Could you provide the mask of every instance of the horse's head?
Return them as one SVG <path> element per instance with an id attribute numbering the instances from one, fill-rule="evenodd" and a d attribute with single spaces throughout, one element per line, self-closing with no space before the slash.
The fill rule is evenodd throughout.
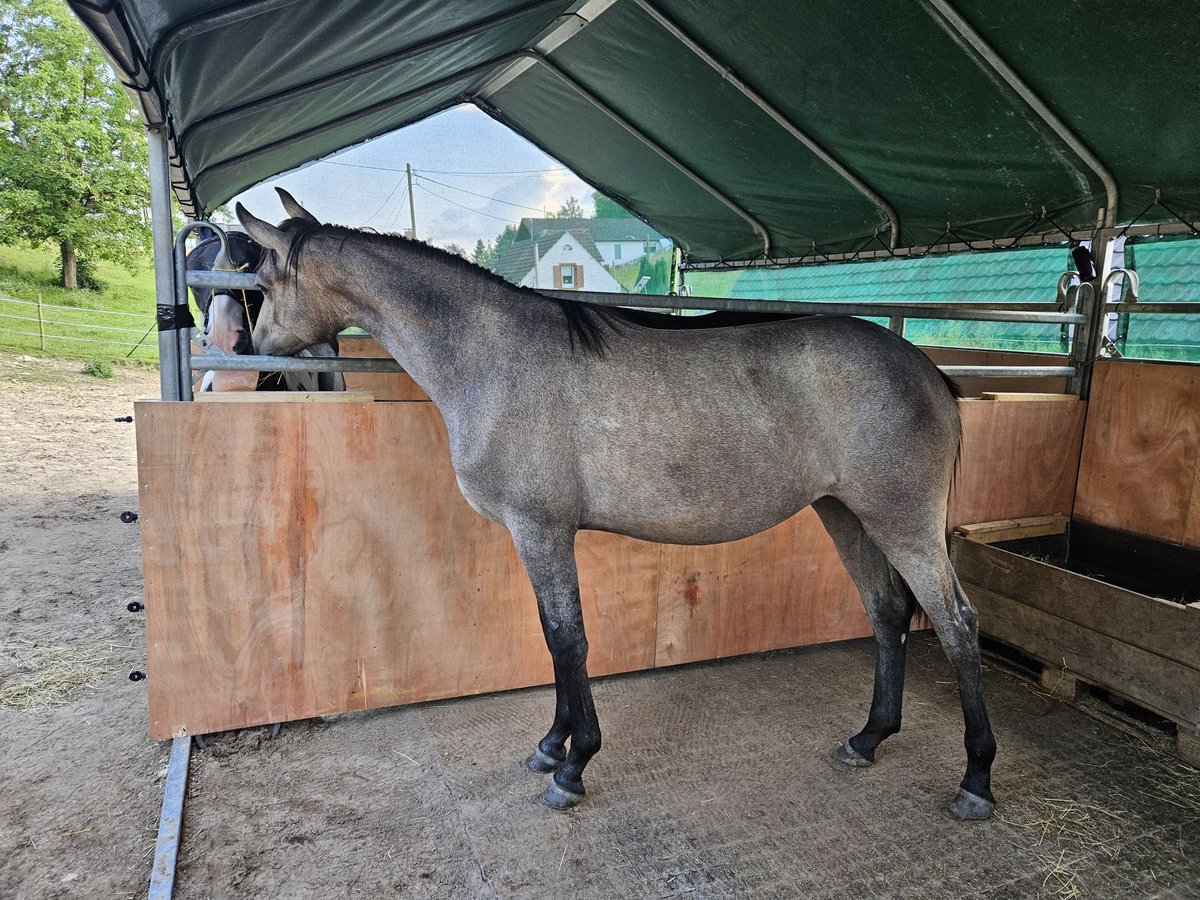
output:
<path id="1" fill-rule="evenodd" d="M 321 226 L 318 220 L 307 211 L 285 190 L 276 187 L 289 218 L 276 227 L 252 215 L 239 203 L 236 208 L 237 217 L 249 236 L 264 248 L 256 274 L 256 284 L 264 293 L 265 299 L 253 330 L 253 343 L 258 353 L 269 355 L 291 355 L 309 345 L 332 342 L 343 326 L 332 305 L 316 301 L 321 292 L 312 285 L 306 286 L 300 273 L 299 240 Z"/>

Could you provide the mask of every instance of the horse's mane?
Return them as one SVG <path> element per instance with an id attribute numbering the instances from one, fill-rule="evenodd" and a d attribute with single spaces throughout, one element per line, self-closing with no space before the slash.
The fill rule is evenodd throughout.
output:
<path id="1" fill-rule="evenodd" d="M 322 224 L 301 219 L 291 219 L 286 224 L 292 237 L 284 267 L 289 277 L 296 278 L 300 259 L 313 238 L 319 235 L 341 238 L 343 243 L 350 238 L 362 240 L 369 246 L 411 253 L 513 291 L 518 291 L 555 305 L 563 315 L 572 350 L 578 345 L 583 351 L 601 357 L 607 348 L 606 328 L 619 332 L 622 319 L 615 311 L 580 301 L 549 297 L 532 288 L 516 286 L 499 275 L 457 254 L 405 236 L 367 231 L 329 224 Z"/>

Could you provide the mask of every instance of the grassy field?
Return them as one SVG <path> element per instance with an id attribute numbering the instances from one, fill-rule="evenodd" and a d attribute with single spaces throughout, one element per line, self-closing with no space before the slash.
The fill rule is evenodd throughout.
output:
<path id="1" fill-rule="evenodd" d="M 157 335 L 153 329 L 155 304 L 153 268 L 149 259 L 132 270 L 101 262 L 96 267 L 96 276 L 104 286 L 102 290 L 67 290 L 57 286 L 59 259 L 55 249 L 0 246 L 0 347 L 26 353 L 91 360 L 131 360 L 152 361 L 157 359 Z M 43 338 L 39 332 L 38 300 L 40 297 Z"/>

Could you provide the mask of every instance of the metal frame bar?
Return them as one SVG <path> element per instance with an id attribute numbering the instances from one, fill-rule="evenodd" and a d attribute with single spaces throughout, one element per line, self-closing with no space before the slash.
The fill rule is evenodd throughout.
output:
<path id="1" fill-rule="evenodd" d="M 219 110 L 191 124 L 178 135 L 177 145 L 183 148 L 193 133 L 202 129 L 221 125 L 231 119 L 242 118 L 320 90 L 345 83 L 357 78 L 415 58 L 454 42 L 481 34 L 552 6 L 561 6 L 562 0 L 536 0 L 517 9 L 494 15 L 464 27 L 445 32 L 429 39 L 357 65 L 341 69 L 330 74 L 250 102 Z"/>
<path id="2" fill-rule="evenodd" d="M 1137 302 L 1132 303 L 1117 301 L 1112 301 L 1105 304 L 1107 313 L 1132 313 L 1200 315 L 1200 302 L 1194 301 L 1164 302 L 1147 303 Z"/>
<path id="3" fill-rule="evenodd" d="M 155 853 L 148 895 L 149 900 L 170 900 L 173 893 L 178 849 L 180 841 L 190 759 L 191 737 L 183 736 L 172 739 L 164 796 L 155 848 Z"/>
<path id="4" fill-rule="evenodd" d="M 184 225 L 175 236 L 173 256 L 175 297 L 176 309 L 187 308 L 189 304 L 186 261 L 186 241 L 189 235 L 203 227 L 215 231 L 221 245 L 222 254 L 228 257 L 228 244 L 226 235 L 223 229 L 203 221 L 193 221 Z M 180 400 L 192 400 L 191 328 L 180 328 L 178 332 L 178 365 L 180 373 Z"/>
<path id="5" fill-rule="evenodd" d="M 394 359 L 385 357 L 309 357 L 215 354 L 191 356 L 190 365 L 193 371 L 326 372 L 396 373 L 406 371 Z"/>
<path id="6" fill-rule="evenodd" d="M 1119 197 L 1115 179 L 1107 167 L 1095 154 L 971 25 L 947 0 L 922 0 L 923 4 L 936 10 L 935 20 L 944 23 L 948 32 L 961 46 L 965 41 L 978 55 L 1072 151 L 1100 180 L 1105 189 L 1107 206 L 1104 212 L 1104 226 L 1111 227 L 1115 224 Z"/>
<path id="7" fill-rule="evenodd" d="M 393 358 L 319 358 L 260 356 L 227 356 L 193 357 L 193 369 L 197 371 L 272 371 L 401 373 L 405 371 Z M 968 366 L 938 366 L 950 377 L 980 376 L 985 377 L 1073 377 L 1077 370 L 1074 366 Z"/>
<path id="8" fill-rule="evenodd" d="M 1081 324 L 1086 320 L 1081 314 L 1060 312 L 1055 304 L 1012 304 L 1002 308 L 976 303 L 954 303 L 903 304 L 760 300 L 729 298 L 708 298 L 694 295 L 687 297 L 660 295 L 607 294 L 598 292 L 542 290 L 542 294 L 558 299 L 575 300 L 596 305 L 646 308 L 651 309 L 698 309 L 804 315 L 842 315 L 887 318 L 913 318 L 1066 325 Z"/>
<path id="9" fill-rule="evenodd" d="M 648 0 L 634 0 L 635 4 L 733 87 L 753 103 L 767 116 L 876 206 L 887 218 L 891 234 L 889 246 L 894 249 L 898 244 L 900 232 L 899 218 L 895 209 L 885 198 L 849 169 L 813 138 L 799 127 L 719 60 Z"/>
<path id="10" fill-rule="evenodd" d="M 526 48 L 548 56 L 578 35 L 618 0 L 578 0 L 569 7 Z M 514 63 L 496 75 L 491 77 L 471 92 L 476 101 L 480 98 L 485 100 L 521 75 L 534 65 L 533 60 L 527 58 Z"/>
<path id="11" fill-rule="evenodd" d="M 181 384 L 178 330 L 161 330 L 164 319 L 173 321 L 176 301 L 174 256 L 173 247 L 169 149 L 165 126 L 148 130 L 149 175 L 151 194 L 151 222 L 153 245 L 156 301 L 159 326 L 158 339 L 160 371 L 160 393 L 163 400 L 183 400 Z"/>

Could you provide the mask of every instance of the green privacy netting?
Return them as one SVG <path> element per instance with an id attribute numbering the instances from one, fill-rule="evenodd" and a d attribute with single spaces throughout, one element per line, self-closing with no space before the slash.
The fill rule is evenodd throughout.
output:
<path id="1" fill-rule="evenodd" d="M 690 273 L 685 276 L 694 296 L 766 300 L 915 304 L 926 302 L 975 302 L 992 305 L 1053 302 L 1059 277 L 1075 265 L 1064 248 L 1033 249 L 774 269 L 760 268 Z M 1140 282 L 1139 303 L 1200 303 L 1200 240 L 1174 238 L 1124 242 L 1120 264 L 1137 272 Z M 1058 325 L 908 319 L 903 334 L 917 344 L 1066 354 L 1070 332 Z M 1200 362 L 1200 314 L 1123 313 L 1111 316 L 1106 329 L 1122 356 Z"/>
<path id="2" fill-rule="evenodd" d="M 476 102 L 674 239 L 693 261 L 780 259 L 823 253 L 997 239 L 1092 227 L 1115 191 L 1117 222 L 1200 219 L 1200 80 L 1195 73 L 1200 21 L 1190 0 L 1130 5 L 1116 0 L 864 0 L 766 4 L 749 0 L 553 0 L 401 0 L 240 0 L 234 3 L 187 0 L 68 0 L 138 98 L 147 124 L 165 123 L 171 133 L 175 190 L 189 213 L 202 214 L 267 177 L 463 102 Z"/>

